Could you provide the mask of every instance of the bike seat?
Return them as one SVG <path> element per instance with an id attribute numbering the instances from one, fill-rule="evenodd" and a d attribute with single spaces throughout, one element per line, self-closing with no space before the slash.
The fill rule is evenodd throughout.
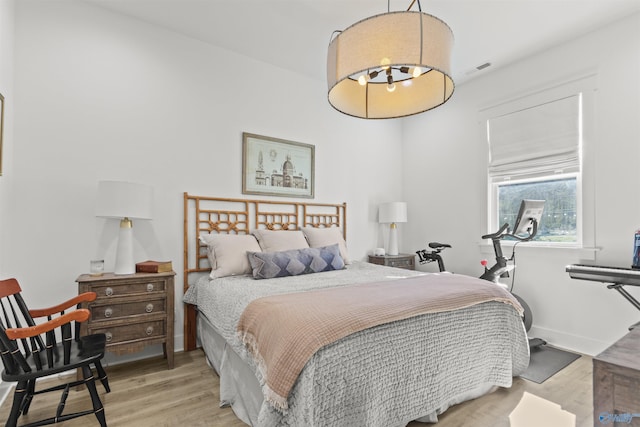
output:
<path id="1" fill-rule="evenodd" d="M 428 243 L 428 246 L 433 249 L 442 248 L 451 248 L 451 245 L 437 242 L 432 242 Z"/>

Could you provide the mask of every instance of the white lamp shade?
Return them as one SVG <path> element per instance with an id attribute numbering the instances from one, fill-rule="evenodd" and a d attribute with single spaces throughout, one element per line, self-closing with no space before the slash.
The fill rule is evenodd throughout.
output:
<path id="1" fill-rule="evenodd" d="M 142 184 L 118 181 L 99 181 L 98 188 L 96 210 L 96 217 L 117 218 L 152 219 L 153 191 L 152 187 Z"/>
<path id="2" fill-rule="evenodd" d="M 407 222 L 407 204 L 404 202 L 391 202 L 379 205 L 379 223 L 402 223 Z"/>
<path id="3" fill-rule="evenodd" d="M 441 105 L 450 98 L 455 89 L 450 70 L 450 59 L 454 38 L 451 30 L 446 23 L 434 16 L 421 12 L 407 11 L 386 13 L 370 17 L 354 24 L 341 32 L 330 42 L 327 58 L 328 99 L 331 105 L 340 112 L 360 118 L 375 119 L 402 117 L 423 112 Z M 383 71 L 388 68 L 397 70 L 401 67 L 417 67 L 421 67 L 421 75 L 410 79 L 408 75 L 399 79 L 394 78 L 396 89 L 390 92 L 384 79 L 377 83 L 361 84 L 358 79 L 371 71 Z"/>
<path id="4" fill-rule="evenodd" d="M 135 274 L 135 265 L 133 253 L 133 240 L 132 219 L 151 219 L 152 215 L 153 195 L 153 188 L 147 185 L 117 181 L 99 181 L 98 186 L 98 198 L 96 206 L 96 216 L 100 217 L 121 219 L 120 224 L 114 271 L 115 274 Z"/>

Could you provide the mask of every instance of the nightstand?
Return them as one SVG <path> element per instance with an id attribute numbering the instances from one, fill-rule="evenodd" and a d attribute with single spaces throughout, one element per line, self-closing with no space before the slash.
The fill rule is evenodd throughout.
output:
<path id="1" fill-rule="evenodd" d="M 368 258 L 368 262 L 375 264 L 411 270 L 415 270 L 415 255 L 411 254 L 400 254 L 398 255 L 383 255 L 385 256 L 369 255 Z"/>
<path id="2" fill-rule="evenodd" d="M 106 350 L 119 355 L 137 352 L 149 345 L 162 344 L 165 357 L 170 370 L 174 365 L 174 271 L 162 273 L 139 273 L 128 275 L 116 275 L 112 273 L 106 273 L 100 276 L 82 275 L 77 278 L 78 292 L 95 292 L 97 296 L 96 300 L 88 304 L 91 315 L 87 321 L 81 323 L 81 335 L 104 333 L 107 339 Z"/>

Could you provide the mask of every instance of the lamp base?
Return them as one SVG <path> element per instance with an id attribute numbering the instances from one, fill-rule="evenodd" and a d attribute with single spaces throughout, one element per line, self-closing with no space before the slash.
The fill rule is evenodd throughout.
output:
<path id="1" fill-rule="evenodd" d="M 387 251 L 387 255 L 397 255 L 399 254 L 398 247 L 397 226 L 394 222 L 390 224 L 389 239 L 389 246 Z"/>
<path id="2" fill-rule="evenodd" d="M 114 274 L 119 275 L 135 274 L 135 265 L 133 257 L 133 238 L 132 221 L 125 217 L 120 223 L 116 253 L 116 259 L 115 263 Z"/>

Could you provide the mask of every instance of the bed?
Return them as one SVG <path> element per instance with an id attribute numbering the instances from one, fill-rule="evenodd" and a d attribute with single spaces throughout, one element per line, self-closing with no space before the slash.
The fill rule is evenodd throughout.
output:
<path id="1" fill-rule="evenodd" d="M 230 405 L 239 419 L 253 426 L 404 426 L 411 421 L 434 422 L 448 407 L 480 396 L 500 387 L 511 387 L 512 378 L 525 371 L 529 361 L 529 348 L 518 302 L 501 288 L 479 279 L 443 273 L 425 273 L 376 265 L 350 259 L 346 247 L 346 205 L 264 200 L 236 199 L 195 196 L 184 193 L 184 263 L 185 351 L 201 347 L 220 378 L 220 405 Z M 284 256 L 289 265 L 302 262 L 304 273 L 288 272 L 278 264 Z M 334 331 L 341 331 L 334 336 L 317 328 L 334 317 Z M 292 347 L 281 336 L 283 329 L 298 334 Z M 391 301 L 403 308 L 409 303 L 413 314 L 398 315 Z M 439 288 L 456 296 L 428 297 L 432 289 Z M 388 300 L 383 307 L 366 306 L 376 296 Z M 307 348 L 308 343 L 312 348 L 302 357 L 289 352 Z M 268 324 L 286 311 L 278 327 Z M 476 302 L 476 286 L 486 295 Z M 262 336 L 263 348 L 256 344 L 253 339 Z M 320 308 L 320 300 L 334 301 Z M 289 310 L 303 317 L 295 321 Z M 384 322 L 378 318 L 378 310 L 386 316 Z M 315 261 L 304 262 L 311 253 Z M 332 336 L 324 342 L 316 337 Z M 360 322 L 364 318 L 371 318 L 371 323 Z M 238 252 L 245 256 L 239 261 Z"/>

